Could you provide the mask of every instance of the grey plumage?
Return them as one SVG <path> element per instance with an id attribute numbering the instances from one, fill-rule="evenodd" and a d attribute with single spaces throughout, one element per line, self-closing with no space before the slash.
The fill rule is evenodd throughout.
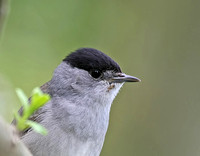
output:
<path id="1" fill-rule="evenodd" d="M 102 76 L 98 78 L 92 78 L 90 71 L 89 71 L 75 67 L 68 62 L 63 61 L 56 69 L 51 80 L 41 87 L 42 91 L 51 95 L 51 100 L 31 117 L 31 120 L 38 122 L 48 129 L 48 136 L 42 136 L 29 129 L 23 132 L 21 138 L 33 154 L 35 156 L 99 156 L 102 148 L 109 121 L 110 108 L 114 99 L 124 82 L 129 81 L 135 82 L 140 80 L 137 78 L 125 75 L 118 71 L 110 70 L 101 70 Z M 95 58 L 92 55 L 92 59 L 101 59 L 97 57 Z M 94 50 L 88 49 L 96 54 Z M 96 67 L 93 63 L 91 67 Z M 109 65 L 112 65 L 112 59 Z M 101 62 L 101 60 L 97 62 Z"/>

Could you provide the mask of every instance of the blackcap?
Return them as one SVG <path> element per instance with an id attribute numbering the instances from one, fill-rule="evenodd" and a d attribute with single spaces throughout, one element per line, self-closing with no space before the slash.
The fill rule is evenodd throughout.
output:
<path id="1" fill-rule="evenodd" d="M 122 86 L 126 82 L 140 82 L 138 78 L 124 74 L 121 70 L 118 64 L 105 54 L 98 50 L 90 48 L 81 48 L 67 56 L 55 70 L 52 79 L 41 87 L 41 89 L 44 93 L 48 93 L 51 97 L 50 101 L 36 112 L 34 114 L 30 119 L 39 123 L 45 127 L 48 131 L 48 136 L 43 136 L 35 132 L 30 128 L 21 133 L 21 138 L 22 140 L 34 156 L 99 156 L 103 145 L 109 122 L 109 115 L 112 102 Z"/>

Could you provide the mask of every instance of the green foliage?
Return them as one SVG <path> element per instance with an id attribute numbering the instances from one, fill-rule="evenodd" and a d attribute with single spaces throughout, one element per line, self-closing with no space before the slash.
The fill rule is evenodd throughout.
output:
<path id="1" fill-rule="evenodd" d="M 15 118 L 17 122 L 17 124 L 16 126 L 20 132 L 21 131 L 24 130 L 30 127 L 37 132 L 43 135 L 45 135 L 47 134 L 47 130 L 44 127 L 37 123 L 32 121 L 28 120 L 30 116 L 47 102 L 50 100 L 50 96 L 48 94 L 44 94 L 40 89 L 40 88 L 36 87 L 32 92 L 32 96 L 30 101 L 29 102 L 28 98 L 20 88 L 16 89 L 16 92 L 20 100 L 23 107 L 23 113 L 21 117 L 18 113 L 15 113 Z"/>

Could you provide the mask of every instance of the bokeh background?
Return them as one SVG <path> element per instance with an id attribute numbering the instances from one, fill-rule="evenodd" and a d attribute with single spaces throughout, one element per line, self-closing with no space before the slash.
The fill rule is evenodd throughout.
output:
<path id="1" fill-rule="evenodd" d="M 200 0 L 112 0 L 108 1 L 104 0 L 100 1 L 94 0 L 25 0 L 12 0 L 10 3 L 10 11 L 1 41 L 0 54 L 0 113 L 6 120 L 10 122 L 13 116 L 12 111 L 17 110 L 20 106 L 19 102 L 15 94 L 15 88 L 20 87 L 29 95 L 32 89 L 43 84 L 51 78 L 53 71 L 65 56 L 76 49 L 82 47 L 92 47 L 101 50 L 110 56 L 118 62 L 125 73 L 139 77 L 142 81 L 141 83 L 125 84 L 120 93 L 115 100 L 112 106 L 109 128 L 101 156 L 200 156 L 200 150 L 200 50 Z"/>

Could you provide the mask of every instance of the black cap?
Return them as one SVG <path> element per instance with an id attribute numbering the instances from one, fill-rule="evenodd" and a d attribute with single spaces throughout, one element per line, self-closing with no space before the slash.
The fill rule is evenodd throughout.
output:
<path id="1" fill-rule="evenodd" d="M 98 50 L 91 48 L 83 48 L 79 49 L 74 52 L 73 52 L 64 59 L 62 60 L 65 62 L 69 64 L 73 67 L 74 67 L 85 70 L 89 72 L 89 71 L 97 69 L 102 72 L 109 70 L 115 71 L 117 73 L 121 73 L 121 70 L 118 64 L 108 56 L 106 55 L 102 52 Z"/>

